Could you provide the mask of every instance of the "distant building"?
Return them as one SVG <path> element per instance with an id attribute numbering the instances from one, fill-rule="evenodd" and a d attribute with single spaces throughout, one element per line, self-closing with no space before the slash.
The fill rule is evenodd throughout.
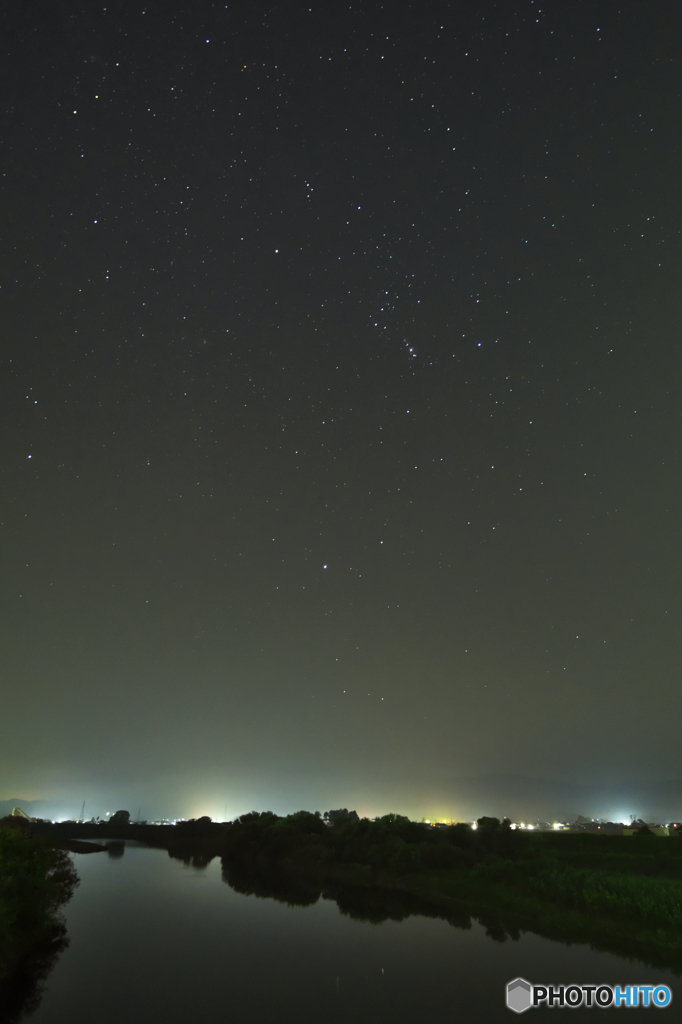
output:
<path id="1" fill-rule="evenodd" d="M 24 812 L 21 808 L 15 807 L 12 812 L 12 817 L 16 817 L 22 820 L 35 823 L 36 819 L 31 817 Z"/>
<path id="2" fill-rule="evenodd" d="M 670 833 L 667 826 L 653 825 L 648 825 L 648 827 L 653 834 L 659 836 L 668 836 Z M 627 836 L 632 836 L 638 832 L 638 827 L 632 827 L 622 829 L 622 835 Z"/>

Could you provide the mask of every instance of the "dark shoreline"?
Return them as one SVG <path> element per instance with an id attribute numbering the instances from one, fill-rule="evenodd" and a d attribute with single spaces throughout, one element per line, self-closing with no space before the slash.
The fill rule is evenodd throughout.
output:
<path id="1" fill-rule="evenodd" d="M 36 835 L 28 824 L 11 818 L 0 819 L 0 980 L 0 1013 L 3 1021 L 12 1021 L 35 1009 L 40 1001 L 44 981 L 62 952 L 68 945 L 68 938 L 61 912 L 62 907 L 69 901 L 79 882 L 73 862 L 59 843 L 52 842 L 49 837 Z"/>

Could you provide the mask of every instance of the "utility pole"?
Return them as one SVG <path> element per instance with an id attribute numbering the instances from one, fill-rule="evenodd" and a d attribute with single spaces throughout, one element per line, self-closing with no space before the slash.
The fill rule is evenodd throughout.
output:
<path id="1" fill-rule="evenodd" d="M 79 822 L 83 824 L 84 814 L 85 801 L 84 799 L 82 806 L 81 814 L 80 817 Z"/>

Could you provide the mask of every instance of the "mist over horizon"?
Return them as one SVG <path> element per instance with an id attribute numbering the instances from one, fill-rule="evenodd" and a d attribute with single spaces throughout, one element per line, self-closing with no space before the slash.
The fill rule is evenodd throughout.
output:
<path id="1" fill-rule="evenodd" d="M 422 818 L 471 821 L 485 815 L 510 818 L 514 821 L 573 821 L 579 816 L 627 823 L 632 817 L 664 823 L 681 820 L 682 780 L 631 781 L 609 786 L 598 786 L 514 776 L 498 775 L 457 780 L 421 795 L 414 788 L 398 789 L 385 788 L 380 798 L 369 797 L 358 788 L 333 788 L 324 794 L 319 786 L 301 787 L 300 798 L 272 785 L 269 795 L 266 789 L 238 790 L 221 801 L 218 796 L 178 796 L 176 800 L 169 794 L 152 797 L 153 788 L 131 787 L 115 792 L 112 788 L 108 801 L 94 796 L 85 800 L 85 818 L 102 817 L 120 809 L 128 809 L 133 819 L 158 820 L 209 816 L 216 821 L 229 821 L 252 810 L 269 811 L 282 815 L 304 810 L 324 812 L 341 806 L 356 810 L 361 817 L 376 817 L 391 812 L 403 814 L 416 821 Z M 32 816 L 60 819 L 78 819 L 83 803 L 66 796 L 53 800 L 11 798 L 0 800 L 0 817 L 18 806 Z"/>

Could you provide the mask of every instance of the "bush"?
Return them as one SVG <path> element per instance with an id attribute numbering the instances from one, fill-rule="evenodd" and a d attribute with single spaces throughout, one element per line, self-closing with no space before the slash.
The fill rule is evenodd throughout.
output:
<path id="1" fill-rule="evenodd" d="M 0 977 L 10 972 L 21 958 L 33 947 L 49 939 L 59 924 L 58 910 L 71 898 L 79 880 L 69 854 L 65 851 L 53 849 L 44 840 L 34 835 L 25 827 L 17 826 L 15 818 L 0 820 Z"/>
<path id="2" fill-rule="evenodd" d="M 454 846 L 447 844 L 440 843 L 436 844 L 421 844 L 420 849 L 420 861 L 424 868 L 440 870 L 453 868 L 464 864 L 464 856 L 461 850 Z"/>

